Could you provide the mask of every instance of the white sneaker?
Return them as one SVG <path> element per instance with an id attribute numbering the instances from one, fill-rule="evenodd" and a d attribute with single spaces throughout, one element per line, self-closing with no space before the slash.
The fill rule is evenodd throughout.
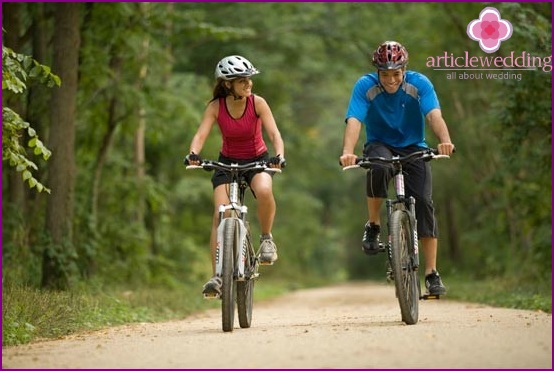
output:
<path id="1" fill-rule="evenodd" d="M 222 282 L 221 278 L 217 276 L 213 276 L 203 287 L 203 291 L 202 291 L 204 298 L 217 298 L 221 296 L 221 290 Z"/>
<path id="2" fill-rule="evenodd" d="M 275 244 L 272 239 L 263 239 L 261 242 L 259 258 L 260 260 L 260 264 L 265 265 L 272 265 L 278 258 L 277 249 Z"/>

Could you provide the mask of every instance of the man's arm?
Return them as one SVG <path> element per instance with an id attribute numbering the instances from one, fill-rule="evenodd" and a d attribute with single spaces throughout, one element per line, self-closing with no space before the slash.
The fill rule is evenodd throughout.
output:
<path id="1" fill-rule="evenodd" d="M 357 157 L 354 153 L 355 148 L 358 141 L 361 128 L 362 124 L 359 120 L 353 117 L 347 119 L 344 135 L 343 142 L 343 151 L 340 157 L 340 162 L 343 166 L 347 166 L 354 165 Z"/>
<path id="2" fill-rule="evenodd" d="M 437 147 L 439 154 L 446 155 L 451 155 L 454 150 L 454 146 L 451 141 L 449 133 L 448 128 L 444 119 L 443 120 L 441 109 L 436 108 L 427 113 L 426 119 L 429 125 L 433 131 L 439 142 Z"/>

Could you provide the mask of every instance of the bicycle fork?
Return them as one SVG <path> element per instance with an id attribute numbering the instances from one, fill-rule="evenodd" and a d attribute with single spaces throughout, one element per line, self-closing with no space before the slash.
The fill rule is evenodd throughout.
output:
<path id="1" fill-rule="evenodd" d="M 404 205 L 407 210 L 409 210 L 410 224 L 413 233 L 412 240 L 412 247 L 413 255 L 410 256 L 411 262 L 411 266 L 415 272 L 419 267 L 419 251 L 417 227 L 417 222 L 415 210 L 415 205 L 416 201 L 414 197 L 411 196 L 406 199 L 405 194 L 404 181 L 404 177 L 402 173 L 402 169 L 400 168 L 394 177 L 394 181 L 397 198 L 396 200 L 388 199 L 386 201 L 386 206 L 389 223 L 388 228 L 389 232 L 391 227 L 390 222 L 392 214 L 396 209 L 396 205 L 400 204 Z M 391 255 L 392 253 L 391 248 L 392 242 L 390 233 L 389 233 L 387 245 L 389 264 L 387 271 L 387 280 L 390 281 L 393 279 L 392 269 L 390 263 L 392 259 Z"/>
<path id="2" fill-rule="evenodd" d="M 239 185 L 234 182 L 230 184 L 230 205 L 220 205 L 218 210 L 219 214 L 219 224 L 217 230 L 217 239 L 215 257 L 216 276 L 221 277 L 223 268 L 223 262 L 221 258 L 223 248 L 232 248 L 236 247 L 234 254 L 235 269 L 233 274 L 235 279 L 239 281 L 243 281 L 249 278 L 246 271 L 246 262 L 249 252 L 248 230 L 246 224 L 247 206 L 240 205 L 238 201 Z M 230 219 L 235 224 L 235 228 L 238 228 L 238 240 L 230 246 L 227 247 L 224 243 L 225 235 L 225 226 Z M 225 217 L 225 213 L 229 210 L 235 211 L 238 217 Z"/>

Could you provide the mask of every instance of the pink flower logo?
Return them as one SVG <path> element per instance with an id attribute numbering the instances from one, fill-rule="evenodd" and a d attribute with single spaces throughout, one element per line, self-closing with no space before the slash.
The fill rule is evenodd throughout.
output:
<path id="1" fill-rule="evenodd" d="M 501 20 L 500 13 L 496 8 L 490 7 L 486 7 L 480 12 L 479 19 L 475 19 L 470 22 L 467 27 L 467 33 L 470 38 L 476 41 L 479 41 L 480 48 L 487 53 L 492 53 L 498 50 L 502 41 L 504 41 L 510 38 L 513 32 L 513 28 L 510 22 L 502 19 Z"/>

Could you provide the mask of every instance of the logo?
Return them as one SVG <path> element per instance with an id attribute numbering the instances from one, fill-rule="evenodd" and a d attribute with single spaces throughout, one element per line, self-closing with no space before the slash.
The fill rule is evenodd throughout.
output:
<path id="1" fill-rule="evenodd" d="M 552 70 L 552 55 L 539 56 L 525 50 L 521 51 L 504 51 L 503 55 L 493 55 L 500 47 L 502 42 L 511 38 L 514 30 L 512 23 L 501 18 L 500 12 L 495 7 L 485 7 L 480 13 L 478 19 L 474 19 L 468 23 L 466 32 L 470 39 L 478 41 L 480 48 L 488 55 L 473 55 L 467 50 L 460 53 L 445 51 L 437 55 L 427 57 L 426 67 L 436 70 L 448 71 L 446 78 L 450 80 L 471 80 L 475 79 L 498 80 L 521 80 L 524 75 L 520 72 L 541 70 L 549 74 Z"/>
<path id="2" fill-rule="evenodd" d="M 471 39 L 479 42 L 479 45 L 482 50 L 487 53 L 492 53 L 497 51 L 500 47 L 502 41 L 506 41 L 511 37 L 513 30 L 512 24 L 509 21 L 501 19 L 500 13 L 495 7 L 486 7 L 480 12 L 479 19 L 475 19 L 470 22 L 467 27 L 467 34 Z"/>

